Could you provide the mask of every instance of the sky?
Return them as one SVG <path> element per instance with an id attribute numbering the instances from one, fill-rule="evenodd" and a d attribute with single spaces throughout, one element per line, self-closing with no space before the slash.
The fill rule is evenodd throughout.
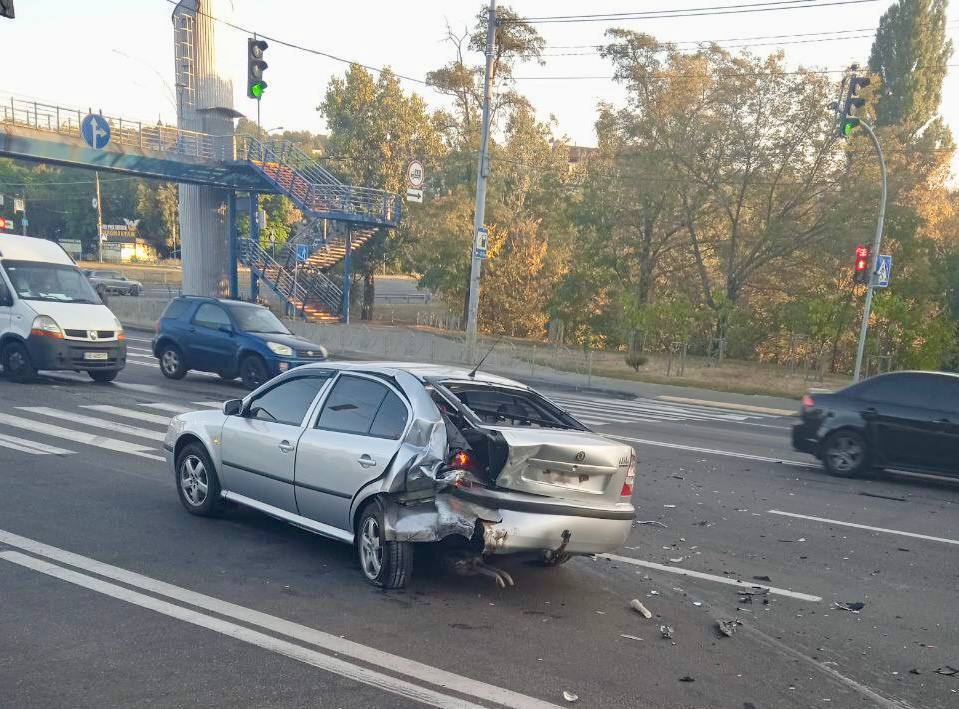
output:
<path id="1" fill-rule="evenodd" d="M 0 36 L 5 68 L 0 101 L 12 96 L 70 107 L 92 108 L 113 116 L 146 120 L 174 120 L 171 4 L 166 0 L 16 0 L 16 20 L 0 19 Z M 554 131 L 577 145 L 594 145 L 596 109 L 599 102 L 623 103 L 624 93 L 609 77 L 613 71 L 607 61 L 574 46 L 602 43 L 604 31 L 614 25 L 647 32 L 664 41 L 697 41 L 852 30 L 839 41 L 808 41 L 817 37 L 737 41 L 757 53 L 775 52 L 779 41 L 790 65 L 842 70 L 852 62 L 866 63 L 875 27 L 892 0 L 881 0 L 826 6 L 835 0 L 820 0 L 821 7 L 720 16 L 537 25 L 549 45 L 546 57 L 547 65 L 527 64 L 516 68 L 517 88 L 529 98 L 543 120 L 555 117 Z M 388 66 L 400 74 L 418 78 L 452 60 L 452 48 L 445 40 L 448 26 L 459 34 L 472 27 L 483 4 L 480 0 L 349 0 L 219 0 L 236 24 L 266 35 L 369 65 Z M 268 89 L 261 106 L 262 127 L 324 132 L 323 115 L 316 111 L 330 77 L 344 73 L 346 63 L 273 44 L 266 52 Z M 524 17 L 635 11 L 738 4 L 745 0 L 512 0 L 506 3 Z M 217 38 L 225 75 L 233 79 L 237 110 L 255 118 L 255 102 L 245 97 L 246 34 L 219 24 Z M 948 69 L 941 112 L 959 137 L 959 66 Z M 446 106 L 446 98 L 420 83 L 403 81 L 404 88 L 421 94 L 432 107 Z M 950 6 L 947 30 L 959 47 L 959 1 Z M 584 80 L 534 78 L 546 76 L 590 76 Z M 950 62 L 959 64 L 959 52 Z"/>

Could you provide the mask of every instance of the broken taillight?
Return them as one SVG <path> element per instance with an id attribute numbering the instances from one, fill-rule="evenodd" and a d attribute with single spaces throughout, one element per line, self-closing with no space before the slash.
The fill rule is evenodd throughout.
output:
<path id="1" fill-rule="evenodd" d="M 621 497 L 631 498 L 633 490 L 636 472 L 636 459 L 635 452 L 632 452 L 630 456 L 630 462 L 627 470 L 625 479 L 621 491 Z"/>
<path id="2" fill-rule="evenodd" d="M 467 469 L 471 466 L 472 460 L 471 456 L 467 451 L 459 450 L 452 455 L 449 464 L 451 468 L 463 469 Z"/>
<path id="3" fill-rule="evenodd" d="M 804 410 L 812 408 L 814 405 L 814 400 L 810 394 L 805 394 L 801 401 L 802 407 Z"/>

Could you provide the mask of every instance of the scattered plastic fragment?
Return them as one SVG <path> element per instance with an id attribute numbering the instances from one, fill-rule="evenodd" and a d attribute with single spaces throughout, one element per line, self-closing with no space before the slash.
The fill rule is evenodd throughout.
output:
<path id="1" fill-rule="evenodd" d="M 941 675 L 948 676 L 959 676 L 959 669 L 948 665 L 944 665 L 946 666 L 941 667 L 936 670 L 936 673 Z"/>
<path id="2" fill-rule="evenodd" d="M 656 520 L 652 520 L 638 521 L 638 520 L 633 523 L 635 525 L 642 525 L 657 526 L 663 528 L 667 528 L 669 527 L 665 524 Z"/>
<path id="3" fill-rule="evenodd" d="M 905 502 L 909 501 L 906 498 L 902 497 L 881 494 L 868 492 L 859 492 L 859 495 L 864 496 L 895 501 Z"/>
<path id="4" fill-rule="evenodd" d="M 652 613 L 637 599 L 632 599 L 630 602 L 630 607 L 635 611 L 647 619 L 652 619 Z"/>
<path id="5" fill-rule="evenodd" d="M 834 602 L 831 608 L 852 612 L 857 614 L 864 608 L 865 604 L 861 602 L 844 603 L 840 602 Z"/>
<path id="6" fill-rule="evenodd" d="M 643 638 L 629 634 L 620 634 L 620 637 L 624 638 L 638 641 L 642 641 L 644 639 Z"/>
<path id="7" fill-rule="evenodd" d="M 791 539 L 781 539 L 778 541 L 785 543 L 801 543 L 806 541 L 805 537 L 801 537 L 795 540 Z"/>
<path id="8" fill-rule="evenodd" d="M 578 695 L 568 691 L 564 691 L 563 696 L 566 701 L 572 703 L 578 701 L 579 697 Z"/>
<path id="9" fill-rule="evenodd" d="M 674 632 L 673 627 L 666 625 L 661 625 L 659 629 L 661 634 L 663 638 L 668 639 L 672 639 Z"/>
<path id="10" fill-rule="evenodd" d="M 909 673 L 914 675 L 918 675 L 922 674 L 922 670 L 921 670 L 917 668 L 914 668 L 909 671 Z"/>
<path id="11" fill-rule="evenodd" d="M 771 578 L 767 575 L 757 575 L 752 577 L 753 579 L 754 580 L 764 582 L 771 582 Z"/>
<path id="12" fill-rule="evenodd" d="M 688 683 L 695 682 L 694 678 L 688 675 L 679 678 L 679 682 L 684 682 Z"/>
<path id="13" fill-rule="evenodd" d="M 663 504 L 664 508 L 668 508 L 673 509 L 671 508 L 676 508 L 676 505 L 674 504 Z"/>
<path id="14" fill-rule="evenodd" d="M 668 560 L 672 563 L 679 563 L 683 561 L 685 557 L 682 556 L 675 558 L 671 558 Z"/>
<path id="15" fill-rule="evenodd" d="M 731 637 L 734 633 L 739 625 L 742 625 L 742 622 L 736 619 L 725 619 L 717 621 L 717 628 L 721 634 L 727 637 Z"/>

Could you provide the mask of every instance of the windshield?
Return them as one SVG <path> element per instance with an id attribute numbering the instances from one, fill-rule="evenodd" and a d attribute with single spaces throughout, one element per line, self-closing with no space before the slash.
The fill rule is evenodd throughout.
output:
<path id="1" fill-rule="evenodd" d="M 228 306 L 238 326 L 239 330 L 249 332 L 273 334 L 292 334 L 270 310 L 262 307 L 249 305 Z"/>
<path id="2" fill-rule="evenodd" d="M 27 261 L 4 261 L 3 267 L 15 291 L 21 299 L 45 301 L 100 304 L 102 302 L 88 280 L 75 266 Z"/>
<path id="3" fill-rule="evenodd" d="M 553 428 L 583 430 L 583 426 L 570 416 L 534 392 L 477 383 L 444 382 L 444 387 L 448 390 L 484 424 L 492 425 L 543 428 Z"/>

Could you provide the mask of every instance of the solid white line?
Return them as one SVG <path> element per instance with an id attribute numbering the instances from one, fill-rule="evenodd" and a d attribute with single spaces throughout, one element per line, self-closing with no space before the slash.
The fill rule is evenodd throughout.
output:
<path id="1" fill-rule="evenodd" d="M 804 601 L 815 602 L 823 601 L 821 597 L 757 583 L 751 583 L 682 568 L 678 567 L 665 565 L 634 558 L 612 554 L 600 554 L 599 557 L 656 570 L 748 589 L 759 588 L 768 589 L 769 593 Z"/>
<path id="2" fill-rule="evenodd" d="M 26 418 L 0 413 L 0 424 L 5 424 L 21 428 L 52 437 L 56 437 L 117 452 L 123 453 L 158 461 L 164 461 L 165 457 L 151 453 L 153 449 L 129 442 L 65 428 Z"/>
<path id="3" fill-rule="evenodd" d="M 18 552 L 0 552 L 0 557 L 6 561 L 161 614 L 267 650 L 315 667 L 394 694 L 435 707 L 455 709 L 482 709 L 480 705 L 437 692 L 401 679 L 392 677 L 236 624 L 136 592 Z"/>
<path id="4" fill-rule="evenodd" d="M 959 545 L 959 540 L 939 537 L 904 531 L 878 527 L 843 521 L 776 510 L 769 510 L 768 513 L 778 515 L 795 518 L 843 526 L 864 530 L 891 534 L 908 537 L 951 544 L 955 545 Z"/>
<path id="5" fill-rule="evenodd" d="M 733 457 L 747 460 L 799 466 L 809 468 L 819 468 L 818 464 L 801 461 L 762 456 L 732 451 L 699 447 L 673 443 L 615 435 L 609 437 L 632 443 L 681 450 L 692 452 Z"/>
<path id="6" fill-rule="evenodd" d="M 100 412 L 139 420 L 162 425 L 168 425 L 171 417 L 148 413 L 135 410 L 130 410 L 115 406 L 109 405 L 84 405 L 80 408 L 88 409 Z"/>
<path id="7" fill-rule="evenodd" d="M 68 450 L 37 442 L 13 436 L 0 434 L 0 446 L 1 446 L 22 452 L 26 452 L 38 455 L 61 455 L 74 454 L 74 451 Z"/>
<path id="8" fill-rule="evenodd" d="M 0 529 L 0 542 L 119 582 L 251 625 L 255 625 L 298 641 L 308 643 L 330 652 L 345 656 L 429 683 L 444 689 L 478 697 L 515 709 L 548 709 L 555 706 L 547 702 L 370 647 L 271 615 L 224 601 L 114 566 L 27 538 Z"/>
<path id="9" fill-rule="evenodd" d="M 64 422 L 89 426 L 95 428 L 101 428 L 124 434 L 155 441 L 163 441 L 165 437 L 164 433 L 125 424 L 46 407 L 16 407 L 20 410 L 34 414 L 54 418 Z"/>

